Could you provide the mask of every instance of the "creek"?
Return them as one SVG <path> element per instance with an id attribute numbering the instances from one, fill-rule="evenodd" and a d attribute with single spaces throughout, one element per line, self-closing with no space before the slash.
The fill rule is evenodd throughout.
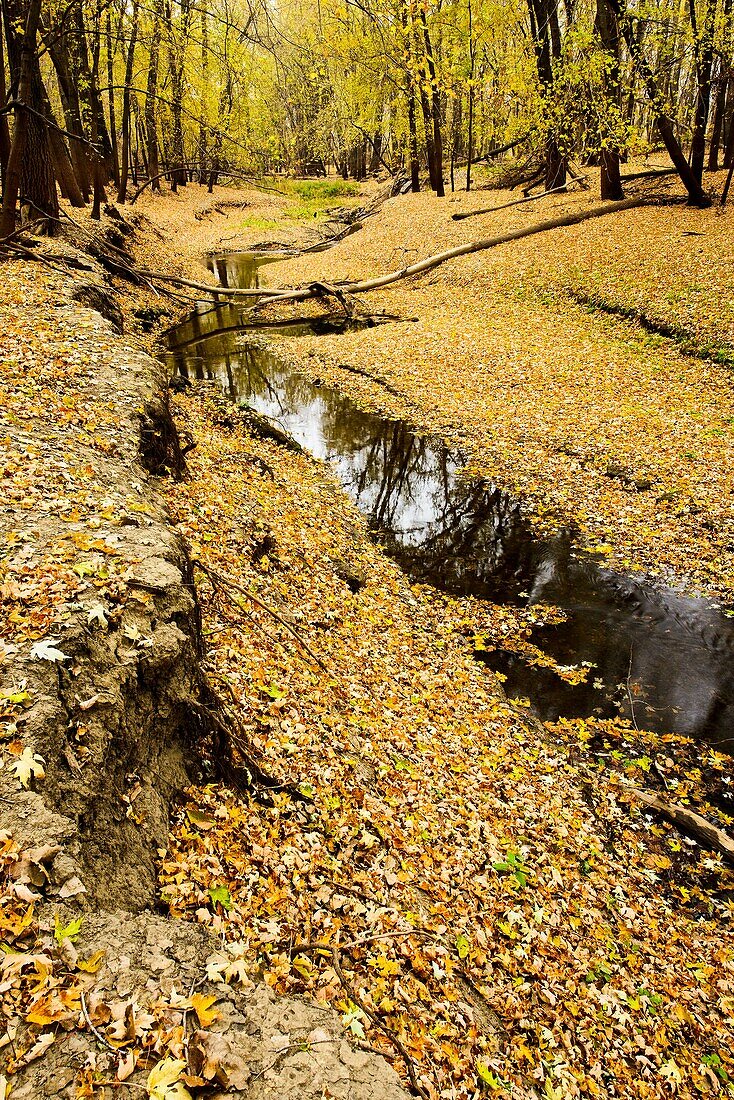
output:
<path id="1" fill-rule="evenodd" d="M 348 321 L 304 319 L 276 325 L 253 323 L 245 308 L 207 303 L 169 331 L 167 357 L 174 371 L 187 379 L 217 379 L 227 395 L 273 420 L 316 458 L 323 460 L 366 517 L 372 533 L 410 577 L 448 592 L 517 606 L 552 605 L 564 612 L 563 621 L 535 626 L 531 640 L 562 667 L 589 665 L 586 681 L 572 686 L 553 670 L 529 664 L 515 653 L 498 648 L 478 649 L 476 656 L 506 677 L 505 688 L 509 696 L 528 696 L 542 721 L 562 717 L 626 717 L 640 728 L 663 734 L 671 732 L 716 743 L 727 753 L 734 743 L 734 619 L 708 600 L 689 597 L 608 568 L 578 548 L 570 528 L 550 537 L 538 537 L 518 502 L 495 485 L 463 475 L 464 456 L 435 437 L 415 432 L 407 423 L 363 410 L 345 395 L 294 370 L 278 355 L 278 340 L 293 335 L 342 331 Z M 209 265 L 223 286 L 258 286 L 258 268 L 284 257 L 271 254 L 239 253 L 214 258 Z"/>

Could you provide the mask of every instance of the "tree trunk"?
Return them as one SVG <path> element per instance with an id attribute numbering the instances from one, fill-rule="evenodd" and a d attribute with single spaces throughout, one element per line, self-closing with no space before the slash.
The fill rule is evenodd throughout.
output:
<path id="1" fill-rule="evenodd" d="M 8 115 L 3 113 L 0 117 L 0 166 L 4 186 L 10 152 L 11 144 Z M 2 10 L 0 8 L 0 103 L 4 104 L 7 100 L 3 40 Z"/>
<path id="2" fill-rule="evenodd" d="M 557 0 L 528 0 L 528 6 L 539 81 L 543 98 L 547 99 L 551 96 L 554 82 L 554 72 L 553 65 L 561 56 L 561 39 L 558 15 Z M 545 190 L 553 190 L 565 184 L 567 167 L 565 154 L 560 149 L 557 128 L 553 125 L 546 134 L 545 153 Z"/>
<path id="3" fill-rule="evenodd" d="M 716 171 L 718 167 L 718 159 L 723 137 L 727 98 L 731 93 L 732 83 L 730 75 L 730 64 L 732 40 L 732 35 L 730 27 L 731 0 L 724 0 L 723 12 L 724 24 L 726 31 L 723 55 L 719 61 L 714 111 L 709 151 L 708 167 L 710 171 Z"/>
<path id="4" fill-rule="evenodd" d="M 162 10 L 162 0 L 154 0 L 152 36 L 150 45 L 145 104 L 145 122 L 148 166 L 152 191 L 160 191 L 158 146 L 156 120 L 156 101 L 158 78 L 159 56 Z"/>
<path id="5" fill-rule="evenodd" d="M 470 68 L 468 86 L 468 126 L 467 149 L 466 190 L 468 193 L 471 188 L 471 173 L 473 153 L 474 129 L 474 78 L 475 72 L 476 54 L 473 32 L 473 15 L 472 0 L 467 0 L 468 6 L 468 26 L 469 46 Z"/>
<path id="6" fill-rule="evenodd" d="M 432 139 L 434 166 L 434 189 L 438 197 L 444 197 L 445 193 L 443 177 L 443 141 L 441 127 L 441 111 L 440 92 L 437 79 L 437 73 L 432 45 L 426 15 L 425 6 L 420 6 L 420 14 L 431 93 L 430 97 L 430 124 L 432 128 Z"/>
<path id="7" fill-rule="evenodd" d="M 44 37 L 46 46 L 55 70 L 61 103 L 67 130 L 78 137 L 84 137 L 80 103 L 77 88 L 77 80 L 73 74 L 68 41 L 68 35 L 63 26 L 52 25 Z M 89 200 L 91 185 L 88 151 L 81 142 L 71 139 L 70 144 L 71 160 L 79 188 L 85 201 Z"/>
<path id="8" fill-rule="evenodd" d="M 108 101 L 110 141 L 112 150 L 112 169 L 114 182 L 119 188 L 120 172 L 114 92 L 114 52 L 112 32 L 110 7 L 108 5 L 106 15 L 106 43 L 107 65 Z"/>
<path id="9" fill-rule="evenodd" d="M 632 60 L 644 83 L 648 97 L 655 113 L 655 123 L 658 131 L 688 193 L 690 204 L 703 208 L 711 206 L 711 198 L 703 191 L 701 183 L 694 175 L 675 136 L 671 119 L 663 110 L 654 76 L 646 60 L 638 48 L 627 11 L 622 9 L 621 4 L 622 0 L 607 0 L 614 14 Z"/>
<path id="10" fill-rule="evenodd" d="M 597 0 L 595 28 L 603 48 L 611 60 L 605 74 L 605 91 L 607 100 L 616 112 L 620 105 L 619 61 L 620 57 L 619 32 L 613 12 L 610 8 L 607 0 Z M 603 200 L 620 201 L 624 196 L 621 182 L 619 149 L 614 144 L 608 143 L 602 147 L 600 162 L 600 195 Z"/>
<path id="11" fill-rule="evenodd" d="M 126 60 L 125 80 L 123 96 L 122 137 L 122 151 L 120 171 L 120 184 L 118 192 L 118 202 L 123 204 L 126 200 L 130 152 L 130 100 L 138 19 L 138 0 L 133 1 L 132 22 Z"/>
<path id="12" fill-rule="evenodd" d="M 3 0 L 3 11 L 12 81 L 17 90 L 17 100 L 22 105 L 26 104 L 39 114 L 33 114 L 20 106 L 15 109 L 15 128 L 8 159 L 0 225 L 0 236 L 10 235 L 15 229 L 16 206 L 19 194 L 23 204 L 28 206 L 32 219 L 37 221 L 39 214 L 48 216 L 44 226 L 49 235 L 55 232 L 59 212 L 57 195 L 46 126 L 43 116 L 42 84 L 36 47 L 40 16 L 40 0 L 30 0 L 26 13 L 18 0 Z"/>
<path id="13" fill-rule="evenodd" d="M 416 83 L 414 67 L 413 36 L 410 30 L 408 5 L 406 0 L 401 7 L 401 17 L 407 44 L 408 56 L 406 67 L 406 93 L 408 108 L 408 132 L 411 184 L 411 191 L 417 194 L 420 190 L 420 170 L 418 148 L 417 126 Z"/>
<path id="14" fill-rule="evenodd" d="M 707 0 L 703 27 L 699 40 L 697 22 L 695 0 L 689 0 L 691 20 L 695 43 L 696 101 L 690 156 L 691 171 L 698 184 L 702 184 L 705 155 L 706 132 L 711 98 L 711 77 L 713 62 L 714 34 L 717 0 Z"/>
<path id="15" fill-rule="evenodd" d="M 202 7 L 200 12 L 202 87 L 204 91 L 200 110 L 201 114 L 199 130 L 199 147 L 198 151 L 199 169 L 198 179 L 200 184 L 205 182 L 207 151 L 207 104 L 209 51 L 208 40 L 208 23 L 206 7 Z"/>
<path id="16" fill-rule="evenodd" d="M 62 135 L 56 127 L 56 123 L 50 103 L 44 88 L 43 93 L 43 113 L 52 125 L 48 129 L 48 137 L 54 174 L 59 183 L 63 197 L 67 199 L 73 207 L 80 208 L 86 206 L 86 199 L 82 192 L 75 174 L 70 155 Z M 71 144 L 79 145 L 80 143 L 71 140 Z M 84 149 L 80 147 L 80 150 L 84 156 Z"/>

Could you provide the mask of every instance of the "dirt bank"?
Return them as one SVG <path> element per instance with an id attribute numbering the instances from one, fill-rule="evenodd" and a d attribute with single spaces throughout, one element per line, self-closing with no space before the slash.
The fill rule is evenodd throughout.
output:
<path id="1" fill-rule="evenodd" d="M 90 223 L 63 240 L 38 244 L 46 263 L 5 262 L 0 308 L 3 333 L 0 375 L 4 508 L 0 517 L 0 691 L 3 741 L 0 778 L 3 965 L 1 969 L 5 1035 L 1 1041 L 0 1092 L 8 1080 L 16 1097 L 108 1096 L 112 1087 L 153 1088 L 158 1077 L 185 1097 L 184 1085 L 255 1098 L 268 1095 L 397 1098 L 403 1091 L 384 1060 L 351 1049 L 334 1014 L 273 998 L 241 975 L 232 945 L 222 954 L 211 932 L 154 916 L 159 865 L 167 849 L 170 806 L 185 786 L 200 774 L 212 700 L 202 672 L 203 637 L 188 548 L 169 518 L 161 485 L 181 475 L 183 466 L 161 365 L 144 351 L 145 331 L 164 307 L 171 313 L 181 308 L 123 280 L 112 280 L 88 251 Z M 131 242 L 142 254 L 160 239 L 143 217 Z M 157 259 L 175 268 L 182 258 L 158 247 Z M 120 233 L 119 217 L 108 215 L 101 229 Z"/>

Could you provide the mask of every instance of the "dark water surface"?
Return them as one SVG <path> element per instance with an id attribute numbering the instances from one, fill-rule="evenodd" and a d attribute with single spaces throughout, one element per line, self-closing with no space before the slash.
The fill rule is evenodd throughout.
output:
<path id="1" fill-rule="evenodd" d="M 535 628 L 531 640 L 562 665 L 592 664 L 587 682 L 572 688 L 549 670 L 531 668 L 517 656 L 499 651 L 481 657 L 506 676 L 509 695 L 528 695 L 541 718 L 623 715 L 656 732 L 674 732 L 719 743 L 726 752 L 734 748 L 734 621 L 706 600 L 688 598 L 605 568 L 575 548 L 571 531 L 552 538 L 537 538 L 516 501 L 492 485 L 462 477 L 463 457 L 435 438 L 414 433 L 405 423 L 363 411 L 339 391 L 313 382 L 284 365 L 277 353 L 277 342 L 264 343 L 261 335 L 273 335 L 273 327 L 241 330 L 247 315 L 237 307 L 208 305 L 169 332 L 169 359 L 183 377 L 218 379 L 227 394 L 273 419 L 311 453 L 330 464 L 337 478 L 368 519 L 371 529 L 410 576 L 450 592 L 519 605 L 553 604 L 568 616 L 563 624 Z M 226 285 L 257 285 L 257 266 L 278 258 L 242 255 L 217 258 L 214 269 Z M 306 321 L 277 327 L 278 337 L 316 330 Z"/>

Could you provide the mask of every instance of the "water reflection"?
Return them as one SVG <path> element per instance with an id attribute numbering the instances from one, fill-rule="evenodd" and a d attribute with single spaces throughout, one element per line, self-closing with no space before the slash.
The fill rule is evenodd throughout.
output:
<path id="1" fill-rule="evenodd" d="M 541 718 L 623 714 L 648 729 L 711 739 L 731 749 L 734 728 L 734 622 L 708 603 L 650 587 L 575 552 L 570 530 L 552 539 L 537 539 L 514 499 L 489 484 L 461 477 L 462 456 L 431 437 L 416 435 L 406 424 L 362 411 L 338 391 L 313 383 L 284 365 L 275 348 L 257 341 L 238 345 L 221 327 L 222 310 L 193 317 L 171 335 L 180 341 L 171 351 L 178 373 L 190 378 L 219 378 L 225 392 L 274 420 L 311 453 L 331 465 L 337 478 L 362 510 L 380 541 L 411 576 L 447 591 L 518 604 L 554 604 L 567 612 L 567 622 L 536 630 L 532 640 L 563 665 L 589 662 L 594 666 L 586 684 L 570 688 L 549 671 L 531 669 L 516 657 L 498 652 L 485 659 L 506 674 L 509 694 L 529 694 Z M 204 331 L 218 335 L 202 341 Z"/>

